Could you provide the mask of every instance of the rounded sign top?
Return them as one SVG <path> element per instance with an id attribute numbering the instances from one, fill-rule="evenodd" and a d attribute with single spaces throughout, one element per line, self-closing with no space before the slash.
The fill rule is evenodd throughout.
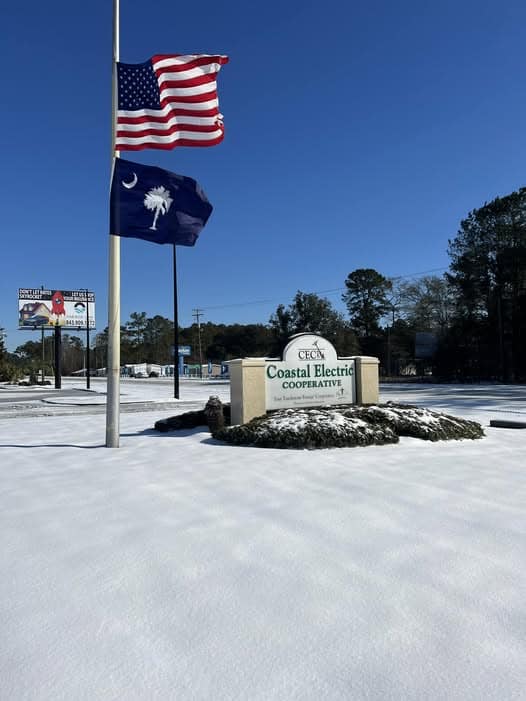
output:
<path id="1" fill-rule="evenodd" d="M 314 361 L 325 362 L 337 361 L 337 354 L 333 345 L 324 338 L 316 334 L 308 333 L 301 333 L 292 337 L 283 352 L 283 362 L 310 362 Z"/>

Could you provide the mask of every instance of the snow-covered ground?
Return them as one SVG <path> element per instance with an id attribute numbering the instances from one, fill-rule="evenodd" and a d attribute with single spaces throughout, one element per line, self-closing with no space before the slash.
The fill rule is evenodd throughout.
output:
<path id="1" fill-rule="evenodd" d="M 383 386 L 381 398 L 413 403 L 481 421 L 488 435 L 482 440 L 433 444 L 405 437 L 396 445 L 316 451 L 284 451 L 226 446 L 212 441 L 205 429 L 159 435 L 150 428 L 157 419 L 204 405 L 211 393 L 228 400 L 227 384 L 182 383 L 180 401 L 174 400 L 172 383 L 160 380 L 122 382 L 121 448 L 105 449 L 104 383 L 94 379 L 89 394 L 83 381 L 64 381 L 64 390 L 0 387 L 0 438 L 2 569 L 0 584 L 0 698 L 8 700 L 242 700 L 301 699 L 445 700 L 526 699 L 526 430 L 488 428 L 492 417 L 526 421 L 526 388 L 498 386 Z"/>

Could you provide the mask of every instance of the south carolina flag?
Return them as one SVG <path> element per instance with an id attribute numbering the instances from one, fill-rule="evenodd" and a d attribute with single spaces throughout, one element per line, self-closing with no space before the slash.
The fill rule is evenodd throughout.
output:
<path id="1" fill-rule="evenodd" d="M 115 158 L 110 201 L 110 233 L 123 237 L 137 238 L 161 244 L 174 244 L 188 246 L 193 246 L 206 223 L 213 209 L 200 185 L 194 179 L 152 166 L 147 166 L 118 158 Z"/>

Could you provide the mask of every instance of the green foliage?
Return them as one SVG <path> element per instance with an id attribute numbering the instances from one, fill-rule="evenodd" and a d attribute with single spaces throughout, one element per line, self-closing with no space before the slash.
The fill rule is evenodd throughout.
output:
<path id="1" fill-rule="evenodd" d="M 163 433 L 178 430 L 195 428 L 208 425 L 208 420 L 206 410 L 202 410 L 192 411 L 188 412 L 164 419 L 158 420 L 154 425 L 154 429 Z M 222 404 L 223 415 L 225 424 L 229 424 L 230 420 L 230 404 Z"/>
<path id="2" fill-rule="evenodd" d="M 0 358 L 0 382 L 16 382 L 22 378 L 25 374 L 22 369 L 13 363 L 4 358 Z"/>
<path id="3" fill-rule="evenodd" d="M 220 362 L 229 359 L 245 357 L 263 357 L 269 355 L 272 339 L 271 332 L 269 328 L 261 324 L 250 324 L 246 325 L 235 324 L 231 325 L 212 326 L 210 335 L 206 336 L 207 325 L 201 326 L 205 333 L 204 338 L 211 341 L 204 346 L 206 357 L 216 362 Z"/>
<path id="4" fill-rule="evenodd" d="M 388 427 L 394 431 L 397 435 L 417 438 L 432 441 L 446 440 L 477 439 L 483 437 L 484 433 L 481 425 L 476 422 L 414 406 L 388 403 L 384 405 L 357 408 L 357 415 L 365 421 Z"/>
<path id="5" fill-rule="evenodd" d="M 416 331 L 425 331 L 443 334 L 449 329 L 455 308 L 455 298 L 453 289 L 446 277 L 430 276 L 423 276 L 422 278 L 408 282 L 403 282 L 398 285 L 398 308 L 402 313 L 407 324 Z"/>
<path id="6" fill-rule="evenodd" d="M 41 342 L 32 341 L 28 341 L 17 347 L 14 354 L 23 362 L 37 360 L 42 357 L 42 349 Z M 51 350 L 50 336 L 48 336 L 46 340 L 48 341 L 47 348 Z"/>
<path id="7" fill-rule="evenodd" d="M 16 382 L 23 377 L 23 373 L 20 367 L 18 367 L 12 355 L 6 350 L 5 339 L 6 335 L 3 328 L 0 326 L 0 382 Z"/>
<path id="8" fill-rule="evenodd" d="M 456 238 L 450 242 L 448 251 L 451 258 L 451 271 L 447 277 L 455 292 L 456 304 L 454 324 L 457 329 L 448 346 L 448 360 L 456 373 L 485 377 L 496 375 L 505 380 L 526 379 L 526 357 L 524 351 L 526 340 L 526 187 L 506 196 L 496 199 L 473 211 L 462 221 Z"/>
<path id="9" fill-rule="evenodd" d="M 340 356 L 346 356 L 358 354 L 359 348 L 356 336 L 341 314 L 334 309 L 330 301 L 315 294 L 298 291 L 288 308 L 279 305 L 269 322 L 274 341 L 271 353 L 273 355 L 279 355 L 292 335 L 303 332 L 308 332 L 321 335 L 332 343 Z"/>
<path id="10" fill-rule="evenodd" d="M 173 322 L 159 315 L 157 315 L 146 320 L 146 326 L 144 332 L 144 338 L 145 352 L 143 358 L 145 362 L 155 362 L 163 364 L 173 363 L 172 349 L 174 341 L 174 327 Z"/>
<path id="11" fill-rule="evenodd" d="M 147 324 L 146 312 L 132 312 L 130 315 L 130 320 L 125 324 L 124 333 L 121 332 L 121 358 L 123 363 L 144 362 L 143 354 L 143 348 L 145 340 L 145 335 Z M 126 346 L 123 354 L 122 344 L 123 340 Z"/>
<path id="12" fill-rule="evenodd" d="M 342 299 L 347 306 L 352 326 L 360 338 L 366 338 L 380 334 L 380 321 L 390 308 L 388 296 L 393 284 L 386 278 L 375 270 L 369 268 L 365 269 L 361 268 L 350 273 L 345 281 L 347 291 L 342 295 Z"/>
<path id="13" fill-rule="evenodd" d="M 288 409 L 270 412 L 264 416 L 255 418 L 245 425 L 228 426 L 214 433 L 214 438 L 233 444 L 272 448 L 307 449 L 379 445 L 399 442 L 399 436 L 410 436 L 432 441 L 482 438 L 484 434 L 481 426 L 474 422 L 428 410 L 410 406 L 388 404 L 368 407 L 353 405 L 337 407 L 320 407 L 309 409 Z"/>
<path id="14" fill-rule="evenodd" d="M 185 413 L 164 419 L 158 420 L 154 425 L 154 429 L 160 432 L 167 432 L 176 430 L 189 429 L 207 425 L 206 416 L 204 410 L 199 410 Z"/>
<path id="15" fill-rule="evenodd" d="M 236 445 L 253 445 L 258 447 L 277 448 L 312 449 L 319 448 L 365 446 L 376 444 L 396 443 L 399 437 L 388 427 L 375 427 L 363 421 L 329 409 L 314 408 L 312 409 L 286 409 L 253 419 L 248 424 L 227 427 L 213 434 L 214 438 Z"/>

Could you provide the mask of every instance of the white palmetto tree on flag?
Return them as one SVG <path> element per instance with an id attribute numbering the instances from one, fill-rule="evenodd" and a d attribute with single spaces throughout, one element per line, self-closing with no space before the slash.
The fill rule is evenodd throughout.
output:
<path id="1" fill-rule="evenodd" d="M 145 196 L 144 205 L 148 210 L 155 212 L 153 223 L 150 229 L 153 230 L 157 230 L 156 225 L 159 214 L 163 215 L 167 213 L 173 201 L 173 200 L 170 196 L 170 192 L 162 186 L 159 186 L 151 189 Z"/>

